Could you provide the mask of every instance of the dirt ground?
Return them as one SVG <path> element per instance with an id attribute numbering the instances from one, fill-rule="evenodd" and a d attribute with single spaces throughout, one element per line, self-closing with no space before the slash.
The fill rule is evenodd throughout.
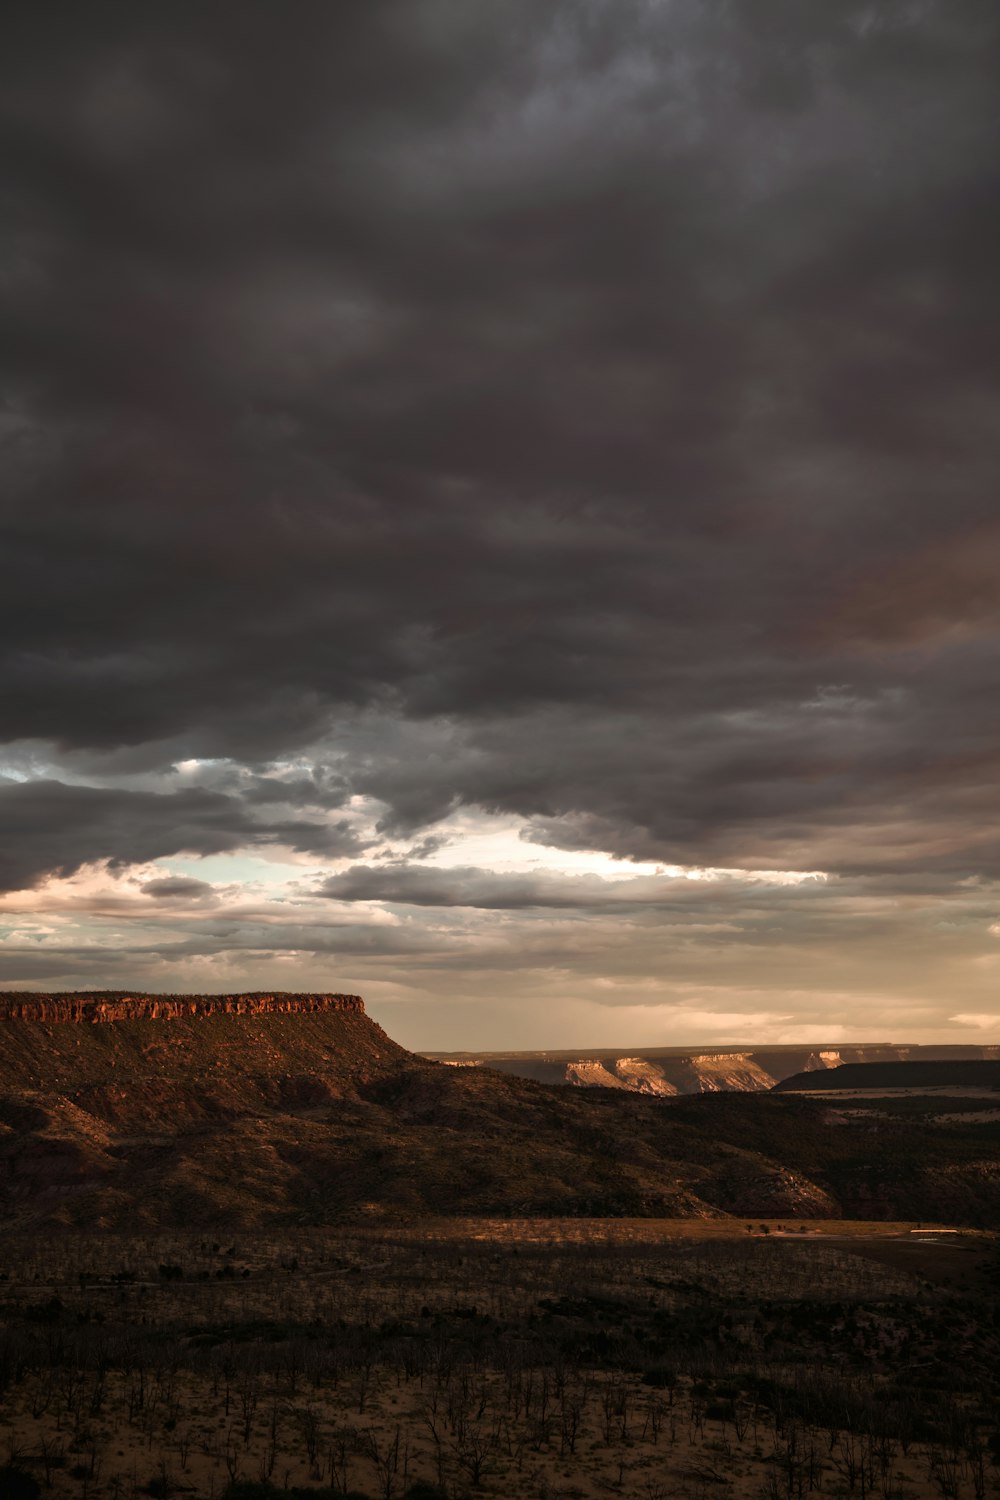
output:
<path id="1" fill-rule="evenodd" d="M 962 1296 L 989 1290 L 987 1268 L 997 1253 L 991 1237 L 925 1226 L 773 1223 L 722 1227 L 715 1221 L 465 1221 L 294 1233 L 226 1244 L 185 1237 L 83 1237 L 2 1247 L 0 1462 L 21 1462 L 55 1500 L 136 1500 L 143 1495 L 218 1500 L 233 1479 L 266 1480 L 276 1487 L 327 1485 L 397 1500 L 419 1479 L 450 1495 L 582 1500 L 619 1495 L 647 1500 L 846 1495 L 973 1500 L 1000 1495 L 1000 1480 L 972 1393 L 956 1399 L 972 1413 L 960 1436 L 881 1421 L 901 1400 L 894 1368 L 899 1327 L 974 1316 L 945 1286 L 961 1264 Z M 816 1381 L 816 1364 L 828 1366 L 832 1404 Z M 671 1351 L 667 1362 L 649 1330 L 660 1330 Z"/>
<path id="2" fill-rule="evenodd" d="M 776 1432 L 770 1414 L 749 1405 L 731 1420 L 706 1415 L 711 1405 L 684 1387 L 666 1396 L 636 1381 L 594 1372 L 536 1391 L 530 1409 L 514 1419 L 504 1413 L 502 1375 L 474 1371 L 445 1386 L 373 1372 L 364 1391 L 356 1380 L 337 1390 L 290 1389 L 287 1383 L 235 1381 L 232 1388 L 188 1373 L 152 1375 L 142 1411 L 134 1412 L 134 1386 L 120 1375 L 108 1376 L 97 1395 L 91 1381 L 81 1393 L 87 1416 L 78 1425 L 58 1400 L 43 1411 L 44 1386 L 32 1379 L 2 1416 L 4 1456 L 27 1456 L 52 1497 L 132 1497 L 153 1491 L 216 1500 L 232 1479 L 269 1479 L 279 1487 L 332 1484 L 374 1495 L 400 1496 L 417 1479 L 444 1484 L 449 1493 L 595 1500 L 608 1494 L 646 1497 L 728 1495 L 742 1500 L 785 1491 L 790 1435 Z M 802 1428 L 794 1433 L 795 1462 L 804 1464 L 815 1493 L 846 1494 L 865 1439 L 856 1434 Z M 875 1456 L 876 1493 L 918 1500 L 943 1493 L 934 1477 L 932 1449 L 916 1444 L 906 1454 L 892 1446 Z"/>

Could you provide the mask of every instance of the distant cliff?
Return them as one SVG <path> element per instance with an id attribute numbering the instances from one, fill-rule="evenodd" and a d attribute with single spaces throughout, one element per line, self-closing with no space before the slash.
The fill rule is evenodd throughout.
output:
<path id="1" fill-rule="evenodd" d="M 764 1092 L 793 1075 L 838 1069 L 844 1064 L 907 1063 L 918 1061 L 984 1060 L 1000 1057 L 998 1046 L 975 1044 L 910 1046 L 889 1042 L 812 1048 L 797 1045 L 767 1046 L 756 1048 L 723 1047 L 718 1049 L 650 1048 L 619 1055 L 609 1050 L 488 1053 L 425 1053 L 427 1057 L 459 1067 L 487 1067 L 539 1082 L 589 1088 L 601 1087 L 662 1096 L 727 1092 Z"/>
<path id="2" fill-rule="evenodd" d="M 238 1015 L 307 1014 L 336 1012 L 365 1015 L 363 1000 L 355 995 L 251 992 L 244 994 L 156 994 L 121 991 L 84 991 L 45 993 L 26 991 L 0 993 L 0 1020 L 89 1024 L 141 1020 L 169 1020 L 225 1014 Z"/>

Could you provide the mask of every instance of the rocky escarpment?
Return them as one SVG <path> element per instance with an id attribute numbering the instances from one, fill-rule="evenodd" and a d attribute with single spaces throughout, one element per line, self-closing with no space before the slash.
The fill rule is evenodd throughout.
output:
<path id="1" fill-rule="evenodd" d="M 882 1043 L 810 1048 L 792 1045 L 757 1048 L 722 1047 L 713 1051 L 676 1048 L 643 1049 L 622 1056 L 606 1050 L 578 1052 L 428 1053 L 423 1055 L 456 1066 L 483 1066 L 539 1082 L 589 1088 L 600 1087 L 664 1096 L 727 1092 L 765 1092 L 792 1075 L 830 1070 L 845 1064 L 961 1059 L 976 1060 L 1000 1057 L 1000 1047 L 976 1044 L 913 1046 Z"/>
<path id="2" fill-rule="evenodd" d="M 365 1014 L 363 1001 L 359 996 L 331 993 L 252 992 L 243 994 L 158 994 L 121 991 L 86 991 L 45 993 L 25 991 L 0 993 L 0 1020 L 87 1024 L 147 1020 L 169 1020 L 216 1015 L 254 1015 L 337 1013 Z"/>
<path id="3" fill-rule="evenodd" d="M 574 1061 L 566 1064 L 563 1082 L 584 1087 L 610 1087 L 664 1097 L 685 1093 L 736 1091 L 768 1091 L 774 1084 L 774 1078 L 755 1063 L 750 1053 L 719 1053 L 699 1053 L 687 1058 L 660 1062 L 639 1056 Z"/>
<path id="4" fill-rule="evenodd" d="M 681 1092 L 678 1086 L 665 1077 L 662 1070 L 654 1063 L 642 1057 L 625 1057 L 617 1059 L 615 1066 L 615 1075 L 620 1085 L 636 1092 L 646 1093 L 662 1097 L 671 1096 Z"/>
<path id="5" fill-rule="evenodd" d="M 290 1101 L 313 1102 L 353 1096 L 372 1079 L 412 1061 L 411 1054 L 390 1039 L 366 1013 L 361 999 L 350 995 L 261 993 L 212 995 L 155 995 L 140 993 L 81 991 L 61 994 L 7 993 L 0 1005 L 0 1099 L 39 1094 L 47 1110 L 67 1102 L 101 1121 L 140 1128 L 153 1120 L 171 1123 L 230 1118 Z"/>
<path id="6" fill-rule="evenodd" d="M 839 1059 L 839 1053 L 798 1048 L 770 1050 L 762 1054 L 749 1049 L 724 1048 L 719 1050 L 647 1049 L 622 1055 L 606 1052 L 567 1052 L 452 1054 L 424 1054 L 453 1066 L 483 1066 L 539 1082 L 588 1088 L 603 1087 L 665 1097 L 704 1093 L 769 1091 L 781 1077 L 808 1069 L 833 1067 Z"/>
<path id="7" fill-rule="evenodd" d="M 691 1080 L 695 1085 L 695 1091 L 706 1092 L 736 1091 L 743 1092 L 765 1091 L 773 1087 L 774 1077 L 756 1061 L 751 1053 L 730 1053 L 722 1052 L 697 1054 L 691 1058 L 689 1064 Z"/>

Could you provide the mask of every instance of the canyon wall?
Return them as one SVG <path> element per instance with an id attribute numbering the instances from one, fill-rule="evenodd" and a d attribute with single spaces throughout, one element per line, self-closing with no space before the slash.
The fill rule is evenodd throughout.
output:
<path id="1" fill-rule="evenodd" d="M 483 1066 L 543 1083 L 587 1087 L 603 1087 L 664 1096 L 712 1092 L 764 1092 L 791 1075 L 828 1071 L 843 1064 L 865 1064 L 958 1059 L 977 1060 L 1000 1057 L 1000 1048 L 986 1044 L 916 1045 L 882 1043 L 813 1048 L 791 1045 L 709 1050 L 676 1048 L 644 1049 L 620 1056 L 610 1051 L 494 1053 L 428 1053 L 423 1055 L 454 1066 Z"/>
<path id="2" fill-rule="evenodd" d="M 243 994 L 155 994 L 112 991 L 87 991 L 44 993 L 28 991 L 0 992 L 0 1020 L 90 1024 L 138 1020 L 169 1020 L 220 1014 L 244 1015 L 305 1014 L 336 1012 L 365 1015 L 363 1000 L 359 996 L 330 993 L 316 994 L 255 992 Z"/>

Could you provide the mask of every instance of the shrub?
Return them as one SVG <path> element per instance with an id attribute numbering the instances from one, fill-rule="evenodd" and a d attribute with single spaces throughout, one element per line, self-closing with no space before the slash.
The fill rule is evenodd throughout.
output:
<path id="1" fill-rule="evenodd" d="M 40 1489 L 38 1481 L 15 1465 L 0 1466 L 0 1495 L 5 1500 L 38 1500 Z"/>
<path id="2" fill-rule="evenodd" d="M 708 1419 L 718 1421 L 731 1421 L 735 1419 L 736 1413 L 735 1404 L 730 1400 L 711 1402 L 706 1408 L 705 1415 Z"/>
<path id="3" fill-rule="evenodd" d="M 59 1297 L 53 1296 L 44 1303 L 32 1304 L 25 1308 L 24 1316 L 30 1322 L 46 1324 L 59 1322 L 65 1310 L 64 1304 Z"/>

